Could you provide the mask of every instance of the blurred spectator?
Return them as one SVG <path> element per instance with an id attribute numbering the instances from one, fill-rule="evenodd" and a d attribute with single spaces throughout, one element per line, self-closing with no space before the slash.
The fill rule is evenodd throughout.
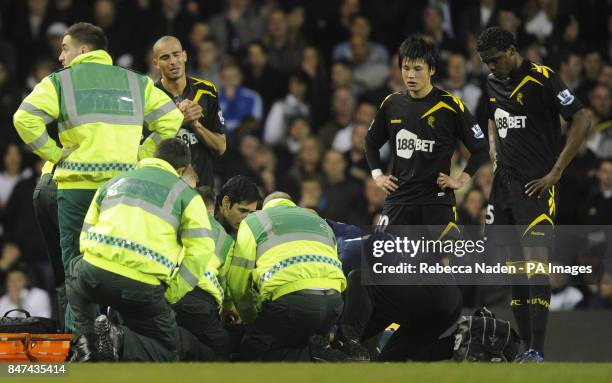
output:
<path id="1" fill-rule="evenodd" d="M 0 59 L 0 121 L 2 121 L 3 126 L 0 130 L 0 142 L 6 143 L 13 142 L 17 142 L 18 136 L 15 129 L 8 125 L 6 125 L 8 121 L 12 121 L 12 117 L 16 110 L 20 102 L 20 90 L 18 86 L 14 81 L 13 76 L 10 76 L 4 60 L 1 56 Z"/>
<path id="2" fill-rule="evenodd" d="M 210 26 L 206 23 L 201 21 L 197 21 L 193 23 L 193 24 L 189 33 L 189 37 L 186 46 L 184 47 L 187 52 L 188 57 L 195 57 L 199 49 L 201 43 L 206 39 L 211 39 L 214 43 L 218 51 L 218 44 L 215 39 L 211 37 Z M 192 63 L 192 67 L 188 68 L 190 72 L 194 72 L 195 68 Z"/>
<path id="3" fill-rule="evenodd" d="M 58 66 L 57 63 L 58 63 L 57 59 L 52 60 L 48 58 L 44 58 L 37 61 L 34 65 L 30 74 L 26 80 L 26 86 L 23 92 L 24 97 L 32 91 L 37 84 L 54 71 L 55 71 Z"/>
<path id="4" fill-rule="evenodd" d="M 144 28 L 145 38 L 145 43 L 148 48 L 151 45 L 158 39 L 163 36 L 168 35 L 176 37 L 180 41 L 187 41 L 191 27 L 194 21 L 193 17 L 183 8 L 181 0 L 160 0 L 159 4 L 159 8 L 151 7 L 150 13 L 147 19 L 147 28 Z"/>
<path id="5" fill-rule="evenodd" d="M 443 81 L 443 88 L 452 93 L 463 101 L 470 111 L 475 114 L 482 94 L 481 89 L 477 86 L 468 82 L 467 79 L 467 63 L 464 55 L 457 53 L 453 53 L 448 57 L 447 70 L 446 68 L 447 76 L 446 81 Z"/>
<path id="6" fill-rule="evenodd" d="M 589 299 L 589 307 L 597 309 L 612 309 L 612 276 L 609 272 L 605 272 L 599 284 L 597 285 L 591 285 L 591 292 L 595 295 Z"/>
<path id="7" fill-rule="evenodd" d="M 8 310 L 19 309 L 24 309 L 32 316 L 51 318 L 51 305 L 49 296 L 47 292 L 39 288 L 30 286 L 30 282 L 28 277 L 24 268 L 18 268 L 9 272 L 6 279 L 6 294 L 0 298 L 0 312 L 3 316 Z M 11 317 L 25 317 L 25 314 L 16 312 L 10 314 Z"/>
<path id="8" fill-rule="evenodd" d="M 588 193 L 587 197 L 583 201 L 582 205 L 579 211 L 580 225 L 608 225 L 612 224 L 612 160 L 606 159 L 601 162 L 596 175 L 596 182 Z"/>
<path id="9" fill-rule="evenodd" d="M 579 87 L 581 80 L 582 64 L 580 56 L 576 52 L 568 51 L 561 56 L 558 72 L 561 79 L 573 92 Z"/>
<path id="10" fill-rule="evenodd" d="M 350 89 L 345 87 L 341 87 L 334 90 L 332 101 L 332 119 L 325 124 L 321 128 L 318 133 L 319 138 L 323 147 L 327 148 L 331 147 L 336 134 L 341 130 L 349 125 L 352 121 L 353 113 L 355 106 L 355 99 Z"/>
<path id="11" fill-rule="evenodd" d="M 219 87 L 220 83 L 220 71 L 221 63 L 219 51 L 216 42 L 210 38 L 206 38 L 201 41 L 197 47 L 196 60 L 196 67 L 192 73 L 198 78 L 205 79 L 215 84 L 215 87 Z"/>
<path id="12" fill-rule="evenodd" d="M 598 77 L 603 64 L 600 52 L 596 48 L 591 48 L 585 52 L 582 59 L 584 71 L 584 75 L 583 82 L 580 87 L 576 90 L 577 96 L 582 100 L 587 100 L 590 93 L 597 82 Z"/>
<path id="13" fill-rule="evenodd" d="M 355 16 L 360 12 L 360 0 L 341 0 L 337 12 L 326 25 L 323 34 L 324 38 L 321 42 L 324 49 L 323 50 L 327 55 L 331 55 L 335 46 L 340 42 L 348 40 L 350 37 L 351 22 Z"/>
<path id="14" fill-rule="evenodd" d="M 367 102 L 360 102 L 355 113 L 354 122 L 351 123 L 337 132 L 332 143 L 332 148 L 341 152 L 344 153 L 350 150 L 353 147 L 352 134 L 356 123 L 369 127 L 374 119 L 377 111 L 375 106 Z"/>
<path id="15" fill-rule="evenodd" d="M 535 36 L 541 42 L 545 41 L 553 32 L 553 21 L 556 15 L 558 3 L 558 0 L 528 0 L 524 9 L 525 23 L 525 32 Z"/>
<path id="16" fill-rule="evenodd" d="M 375 225 L 378 221 L 378 217 L 381 212 L 384 205 L 384 201 L 386 197 L 385 191 L 377 186 L 372 178 L 368 177 L 365 181 L 364 195 L 366 200 L 367 208 L 367 225 Z"/>
<path id="17" fill-rule="evenodd" d="M 287 36 L 289 41 L 293 44 L 299 44 L 303 45 L 305 41 L 303 34 L 303 30 L 305 19 L 304 8 L 301 6 L 296 6 L 288 11 L 287 18 Z"/>
<path id="18" fill-rule="evenodd" d="M 231 135 L 233 130 L 237 127 L 241 120 L 251 117 L 258 121 L 262 120 L 263 115 L 262 100 L 258 93 L 250 89 L 241 86 L 242 80 L 242 75 L 239 67 L 234 60 L 229 59 L 221 65 L 220 81 L 221 79 L 221 88 L 219 94 L 219 103 L 225 119 L 225 123 L 228 135 Z"/>
<path id="19" fill-rule="evenodd" d="M 382 85 L 388 76 L 387 57 L 381 57 L 375 52 L 371 50 L 367 40 L 360 36 L 352 36 L 350 42 L 350 55 L 349 59 L 352 64 L 354 81 L 365 88 L 365 90 L 372 90 Z"/>
<path id="20" fill-rule="evenodd" d="M 570 285 L 570 281 L 567 274 L 551 273 L 550 276 L 551 291 L 550 310 L 553 311 L 567 311 L 572 310 L 582 302 L 584 296 L 580 290 L 575 287 Z M 552 265 L 559 266 L 560 264 L 556 262 Z"/>
<path id="21" fill-rule="evenodd" d="M 603 65 L 603 66 L 598 77 L 598 84 L 602 85 L 608 88 L 608 89 L 612 89 L 612 63 L 607 63 Z"/>
<path id="22" fill-rule="evenodd" d="M 308 137 L 303 140 L 297 155 L 291 168 L 287 171 L 286 175 L 282 180 L 281 189 L 285 191 L 296 198 L 299 194 L 301 181 L 302 179 L 315 177 L 319 176 L 322 157 L 322 149 L 318 140 L 313 137 Z"/>
<path id="23" fill-rule="evenodd" d="M 524 58 L 531 62 L 542 65 L 544 61 L 543 57 L 544 55 L 545 49 L 538 41 L 534 41 L 524 47 L 522 54 Z"/>
<path id="24" fill-rule="evenodd" d="M 550 36 L 550 41 L 548 45 L 548 54 L 554 62 L 568 52 L 580 52 L 582 49 L 582 43 L 579 38 L 580 34 L 580 26 L 574 15 L 571 14 L 567 15 L 563 15 L 556 20 L 554 33 Z"/>
<path id="25" fill-rule="evenodd" d="M 283 74 L 271 67 L 268 61 L 267 50 L 261 41 L 253 41 L 248 44 L 246 54 L 246 60 L 243 71 L 244 75 L 244 86 L 258 92 L 263 99 L 264 111 L 266 115 L 275 100 L 283 98 L 287 89 L 287 81 Z"/>
<path id="26" fill-rule="evenodd" d="M 59 57 L 62 49 L 61 45 L 64 32 L 69 28 L 64 24 L 59 22 L 55 22 L 49 26 L 46 33 L 46 37 L 51 57 Z"/>
<path id="27" fill-rule="evenodd" d="M 479 226 L 485 223 L 481 221 L 482 212 L 486 204 L 486 200 L 482 191 L 476 188 L 473 188 L 466 193 L 462 204 L 458 210 L 459 218 L 461 224 Z"/>
<path id="28" fill-rule="evenodd" d="M 266 195 L 271 193 L 277 190 L 276 175 L 276 170 L 277 162 L 276 157 L 272 149 L 262 144 L 257 151 L 255 157 L 253 170 L 257 173 L 265 194 Z"/>
<path id="29" fill-rule="evenodd" d="M 134 39 L 125 37 L 133 36 L 135 32 L 133 23 L 121 18 L 122 14 L 118 11 L 116 2 L 112 0 L 96 0 L 94 4 L 94 23 L 102 28 L 108 39 L 108 51 L 119 66 L 120 65 L 126 67 L 133 67 L 135 62 L 133 52 L 135 47 L 134 43 Z"/>
<path id="30" fill-rule="evenodd" d="M 220 14 L 214 15 L 209 21 L 210 28 L 212 37 L 218 42 L 221 52 L 234 55 L 239 53 L 242 48 L 251 41 L 262 38 L 263 28 L 263 22 L 260 16 L 256 13 L 249 0 L 229 0 L 227 10 Z"/>
<path id="31" fill-rule="evenodd" d="M 423 12 L 423 33 L 430 38 L 437 45 L 442 63 L 439 64 L 439 68 L 444 69 L 450 53 L 458 49 L 456 42 L 452 38 L 444 29 L 444 16 L 442 10 L 436 6 L 427 6 Z"/>
<path id="32" fill-rule="evenodd" d="M 389 54 L 387 50 L 383 45 L 370 40 L 371 27 L 370 22 L 364 15 L 357 15 L 352 18 L 350 25 L 351 38 L 358 37 L 365 40 L 368 46 L 368 53 L 372 56 L 371 60 L 387 64 L 389 59 Z M 333 57 L 334 60 L 344 59 L 352 61 L 351 39 L 339 44 L 334 48 Z"/>
<path id="33" fill-rule="evenodd" d="M 321 211 L 322 187 L 320 179 L 315 177 L 310 178 L 302 178 L 300 186 L 300 197 L 298 205 L 301 207 L 313 209 L 318 213 L 322 212 Z"/>
<path id="34" fill-rule="evenodd" d="M 314 125 L 318 125 L 323 123 L 329 118 L 329 104 L 330 100 L 329 89 L 329 79 L 325 63 L 317 47 L 309 45 L 303 49 L 301 58 L 300 69 L 307 75 L 308 81 L 307 103 L 310 107 L 310 112 L 311 120 Z"/>
<path id="35" fill-rule="evenodd" d="M 0 257 L 0 287 L 4 288 L 5 284 L 6 276 L 10 270 L 23 261 L 21 251 L 17 244 L 12 242 L 5 242 L 2 247 L 2 251 Z"/>
<path id="36" fill-rule="evenodd" d="M 332 63 L 331 74 L 331 90 L 332 92 L 339 88 L 344 87 L 350 89 L 355 97 L 359 96 L 360 94 L 364 92 L 364 88 L 363 84 L 359 84 L 354 81 L 353 72 L 353 65 L 347 60 L 339 60 Z"/>
<path id="37" fill-rule="evenodd" d="M 291 73 L 297 69 L 300 65 L 301 53 L 304 43 L 303 41 L 290 41 L 288 34 L 288 25 L 287 14 L 282 10 L 278 8 L 270 11 L 267 17 L 266 24 L 266 32 L 263 39 L 268 51 L 268 59 L 271 66 L 275 69 L 286 75 Z"/>
<path id="38" fill-rule="evenodd" d="M 472 4 L 466 7 L 466 8 L 462 15 L 460 31 L 460 35 L 470 32 L 479 32 L 491 26 L 494 26 L 498 17 L 498 10 L 496 6 L 496 0 L 481 0 L 476 4 Z M 462 38 L 466 36 L 458 36 Z"/>
<path id="39" fill-rule="evenodd" d="M 223 157 L 218 170 L 222 175 L 222 183 L 234 176 L 240 174 L 252 179 L 257 185 L 262 185 L 257 166 L 259 162 L 257 157 L 261 144 L 260 140 L 249 131 L 244 131 L 240 128 L 235 132 L 236 136 L 231 138 L 233 143 L 232 145 L 228 145 L 228 151 Z"/>
<path id="40" fill-rule="evenodd" d="M 331 149 L 325 152 L 322 166 L 324 178 L 323 191 L 323 197 L 325 204 L 321 212 L 324 217 L 335 221 L 346 222 L 356 225 L 362 225 L 367 223 L 367 216 L 365 213 L 365 204 L 362 186 L 356 181 L 346 176 L 347 164 L 341 152 Z"/>
<path id="41" fill-rule="evenodd" d="M 161 76 L 154 61 L 154 57 L 155 57 L 152 49 L 149 49 L 146 54 L 146 74 L 155 82 L 159 80 Z"/>
<path id="42" fill-rule="evenodd" d="M 351 134 L 351 144 L 350 149 L 344 154 L 348 165 L 348 174 L 355 179 L 360 181 L 364 181 L 370 177 L 370 171 L 365 156 L 364 141 L 370 124 L 366 124 L 359 122 L 355 122 Z"/>
<path id="43" fill-rule="evenodd" d="M 498 26 L 512 33 L 515 37 L 519 46 L 523 46 L 524 37 L 522 32 L 520 29 L 521 24 L 521 20 L 517 16 L 513 10 L 508 8 L 504 8 L 499 10 L 498 17 Z"/>
<path id="44" fill-rule="evenodd" d="M 50 12 L 51 5 L 49 0 L 28 0 L 12 2 L 8 12 L 10 22 L 5 24 L 5 34 L 10 40 L 18 42 L 21 49 L 16 50 L 19 64 L 17 68 L 19 80 L 25 78 L 31 67 L 35 61 L 50 54 L 45 36 L 48 26 L 52 23 Z"/>
<path id="45" fill-rule="evenodd" d="M 280 100 L 274 103 L 269 113 L 264 126 L 263 140 L 266 144 L 274 146 L 281 145 L 286 145 L 288 137 L 288 127 L 291 120 L 299 116 L 309 118 L 310 109 L 306 102 L 308 78 L 305 73 L 299 71 L 292 74 L 289 78 L 289 93 L 285 96 L 284 100 Z"/>
<path id="46" fill-rule="evenodd" d="M 3 169 L 0 175 L 0 212 L 3 212 L 16 184 L 21 180 L 30 176 L 31 174 L 31 169 L 22 170 L 22 154 L 18 144 L 10 143 L 5 149 L 3 155 Z"/>
<path id="47" fill-rule="evenodd" d="M 34 210 L 32 201 L 34 190 L 45 161 L 40 159 L 36 161 L 35 174 L 30 177 L 25 177 L 16 183 L 6 205 L 4 216 L 4 224 L 5 238 L 18 244 L 23 254 L 23 258 L 31 267 L 35 267 L 38 273 L 42 277 L 41 286 L 53 288 L 53 277 L 50 272 L 48 257 L 45 243 L 35 220 Z"/>
<path id="48" fill-rule="evenodd" d="M 593 137 L 587 142 L 587 146 L 600 158 L 608 158 L 612 157 L 612 114 L 610 95 L 610 88 L 602 85 L 596 85 L 589 94 L 590 107 L 594 114 L 594 125 L 592 129 L 595 133 Z"/>
<path id="49" fill-rule="evenodd" d="M 380 87 L 368 92 L 364 95 L 363 99 L 377 106 L 381 104 L 382 102 L 389 94 L 403 91 L 405 87 L 402 76 L 397 54 L 394 54 L 389 62 L 389 75 L 385 83 Z"/>

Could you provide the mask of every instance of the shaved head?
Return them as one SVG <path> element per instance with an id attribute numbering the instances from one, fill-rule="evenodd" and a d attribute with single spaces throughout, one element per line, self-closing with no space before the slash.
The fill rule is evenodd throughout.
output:
<path id="1" fill-rule="evenodd" d="M 157 40 L 153 47 L 154 64 L 159 71 L 163 79 L 172 81 L 176 81 L 184 77 L 185 77 L 185 64 L 187 60 L 187 54 L 183 49 L 180 41 L 175 36 L 164 36 Z"/>
<path id="2" fill-rule="evenodd" d="M 179 39 L 173 36 L 169 36 L 167 35 L 158 39 L 153 46 L 153 51 L 156 57 L 158 56 L 159 51 L 167 45 L 173 45 L 178 46 L 179 50 L 183 51 L 182 46 L 182 45 Z"/>
<path id="3" fill-rule="evenodd" d="M 264 205 L 268 202 L 275 199 L 286 199 L 292 201 L 292 199 L 290 195 L 284 192 L 279 191 L 275 191 L 268 195 L 264 200 L 263 205 Z"/>

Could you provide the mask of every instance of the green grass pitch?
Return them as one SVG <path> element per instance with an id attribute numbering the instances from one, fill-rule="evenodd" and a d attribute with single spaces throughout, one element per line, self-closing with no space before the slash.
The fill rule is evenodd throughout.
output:
<path id="1" fill-rule="evenodd" d="M 123 383 L 157 382 L 170 383 L 214 383 L 255 382 L 275 383 L 323 383 L 328 382 L 341 383 L 364 382 L 387 383 L 397 382 L 406 383 L 429 382 L 440 383 L 455 382 L 478 383 L 482 382 L 503 383 L 507 382 L 520 383 L 535 382 L 539 383 L 550 382 L 558 383 L 581 382 L 595 383 L 600 382 L 612 383 L 612 363 L 551 363 L 522 365 L 512 364 L 399 363 L 387 364 L 334 364 L 254 363 L 250 364 L 194 363 L 157 364 L 153 363 L 130 364 L 72 364 L 68 366 L 68 376 L 64 378 L 55 378 L 41 377 L 36 379 L 24 377 L 14 380 L 20 382 L 32 381 L 49 382 L 65 381 L 89 383 Z"/>

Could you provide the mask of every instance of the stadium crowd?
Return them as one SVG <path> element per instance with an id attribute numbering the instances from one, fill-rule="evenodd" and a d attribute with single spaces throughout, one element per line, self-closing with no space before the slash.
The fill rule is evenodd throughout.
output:
<path id="1" fill-rule="evenodd" d="M 363 140 L 380 103 L 390 93 L 404 89 L 395 51 L 405 36 L 419 31 L 436 42 L 444 62 L 435 84 L 461 98 L 483 128 L 487 126 L 484 85 L 487 72 L 475 49 L 478 33 L 487 26 L 498 25 L 514 34 L 527 60 L 552 67 L 596 117 L 589 139 L 562 177 L 559 225 L 609 225 L 612 220 L 612 18 L 610 3 L 604 0 L 522 0 L 518 1 L 472 0 L 361 1 L 357 0 L 266 1 L 246 0 L 209 1 L 199 0 L 35 0 L 20 1 L 0 0 L 0 139 L 2 155 L 0 178 L 0 291 L 0 315 L 12 307 L 24 307 L 34 315 L 51 316 L 53 281 L 45 247 L 34 218 L 32 197 L 43 163 L 24 146 L 12 124 L 12 117 L 25 95 L 46 76 L 59 68 L 60 43 L 65 30 L 75 21 L 89 21 L 102 27 L 109 39 L 109 52 L 117 64 L 160 79 L 152 62 L 152 44 L 163 35 L 176 35 L 188 53 L 188 75 L 212 81 L 217 87 L 227 135 L 227 152 L 213 157 L 216 190 L 228 179 L 240 173 L 258 183 L 264 195 L 279 189 L 288 192 L 299 205 L 316 210 L 323 217 L 364 227 L 377 222 L 386 194 L 373 183 L 364 155 Z M 578 281 L 554 279 L 552 309 L 612 308 L 611 274 L 596 274 L 600 280 Z M 483 226 L 492 182 L 492 166 L 486 166 L 456 194 L 461 224 Z M 464 304 L 472 307 L 503 302 L 508 293 L 503 289 L 464 287 Z M 602 269 L 602 253 L 595 247 L 564 261 L 574 264 L 592 264 Z M 467 150 L 459 146 L 453 160 L 456 170 L 464 168 Z"/>

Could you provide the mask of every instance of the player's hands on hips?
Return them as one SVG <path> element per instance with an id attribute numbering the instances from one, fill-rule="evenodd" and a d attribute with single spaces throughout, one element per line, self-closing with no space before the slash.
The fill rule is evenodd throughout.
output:
<path id="1" fill-rule="evenodd" d="M 184 117 L 184 122 L 188 123 L 192 123 L 198 120 L 202 115 L 202 109 L 200 105 L 190 100 L 186 99 L 186 100 L 181 101 L 178 105 L 179 110 L 183 113 Z"/>
<path id="2" fill-rule="evenodd" d="M 530 198 L 537 195 L 537 199 L 543 196 L 546 192 L 548 190 L 558 182 L 561 177 L 561 173 L 553 169 L 545 176 L 541 178 L 528 182 L 525 186 L 526 189 L 525 192 Z"/>
<path id="3" fill-rule="evenodd" d="M 387 193 L 387 195 L 394 191 L 398 188 L 397 182 L 398 180 L 395 176 L 391 175 L 385 176 L 387 175 L 381 175 L 375 178 L 374 179 L 374 180 L 377 186 L 382 189 Z"/>
<path id="4" fill-rule="evenodd" d="M 445 174 L 440 172 L 438 177 L 437 180 L 437 185 L 443 190 L 449 188 L 454 190 L 459 189 L 463 186 L 464 183 L 460 180 L 456 179 Z"/>

